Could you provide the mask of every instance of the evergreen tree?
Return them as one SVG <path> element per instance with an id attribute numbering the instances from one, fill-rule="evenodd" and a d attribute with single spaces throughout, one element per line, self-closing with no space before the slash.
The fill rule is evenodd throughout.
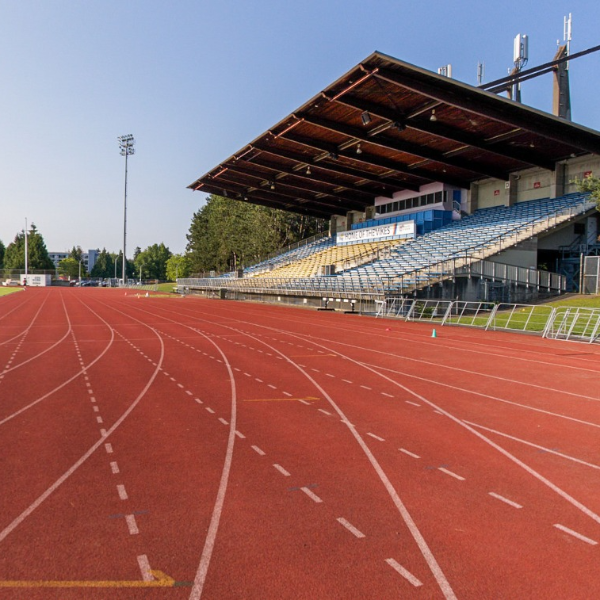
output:
<path id="1" fill-rule="evenodd" d="M 4 245 L 0 239 L 0 269 L 2 269 L 4 265 L 5 246 Z"/>
<path id="2" fill-rule="evenodd" d="M 91 273 L 91 276 L 95 278 L 114 278 L 114 268 L 115 266 L 113 256 L 104 249 L 99 253 Z"/>
<path id="3" fill-rule="evenodd" d="M 193 273 L 200 273 L 212 270 L 223 271 L 244 267 L 258 262 L 268 254 L 323 230 L 326 224 L 323 220 L 216 196 L 211 195 L 204 206 L 194 214 L 187 238 L 188 242 L 187 251 Z"/>
<path id="4" fill-rule="evenodd" d="M 37 230 L 33 222 L 31 228 L 28 234 L 28 269 L 32 270 L 54 270 L 55 266 L 48 253 L 43 237 Z M 4 266 L 7 269 L 24 269 L 25 265 L 25 237 L 24 232 L 20 232 L 15 237 L 14 241 L 6 248 Z"/>

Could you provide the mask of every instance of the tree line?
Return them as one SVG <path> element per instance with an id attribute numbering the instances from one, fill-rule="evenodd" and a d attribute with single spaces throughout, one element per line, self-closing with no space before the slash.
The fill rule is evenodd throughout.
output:
<path id="1" fill-rule="evenodd" d="M 206 202 L 193 216 L 187 235 L 186 251 L 182 254 L 173 254 L 164 243 L 154 244 L 143 250 L 139 247 L 135 248 L 132 259 L 126 259 L 126 279 L 134 278 L 172 281 L 178 278 L 207 273 L 211 271 L 224 272 L 243 268 L 259 262 L 270 254 L 298 241 L 324 231 L 328 223 L 324 220 L 256 205 L 211 194 Z M 74 246 L 67 257 L 58 264 L 58 275 L 71 278 L 83 277 L 102 278 L 122 278 L 123 253 L 108 252 L 105 247 L 99 253 L 91 272 L 87 273 L 82 262 L 82 248 Z M 50 257 L 42 235 L 32 222 L 28 235 L 28 270 L 56 270 Z M 23 270 L 25 266 L 25 232 L 17 233 L 13 242 L 6 247 L 0 242 L 0 270 Z"/>

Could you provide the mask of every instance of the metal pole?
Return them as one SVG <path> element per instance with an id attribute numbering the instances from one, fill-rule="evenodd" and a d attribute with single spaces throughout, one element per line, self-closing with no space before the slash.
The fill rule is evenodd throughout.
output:
<path id="1" fill-rule="evenodd" d="M 25 255 L 24 259 L 25 273 L 25 280 L 27 279 L 28 271 L 28 229 L 27 218 L 25 218 L 24 243 L 24 249 Z"/>
<path id="2" fill-rule="evenodd" d="M 125 272 L 126 274 L 126 238 L 127 216 L 127 178 L 128 156 L 127 147 L 125 153 L 125 174 L 124 197 L 124 214 L 123 237 L 123 260 L 122 265 L 123 281 L 123 285 L 126 285 Z"/>

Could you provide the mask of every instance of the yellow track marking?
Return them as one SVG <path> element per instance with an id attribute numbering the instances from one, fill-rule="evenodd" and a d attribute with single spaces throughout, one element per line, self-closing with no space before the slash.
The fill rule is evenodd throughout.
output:
<path id="1" fill-rule="evenodd" d="M 4 581 L 0 580 L 0 588 L 145 588 L 168 587 L 174 587 L 177 583 L 173 578 L 158 570 L 150 570 L 155 579 L 151 581 L 87 581 L 25 581 L 21 580 L 13 581 Z"/>
<path id="2" fill-rule="evenodd" d="M 242 401 L 247 402 L 275 402 L 296 401 L 304 400 L 307 401 L 316 401 L 321 399 L 317 397 L 306 397 L 304 398 L 274 398 L 252 399 L 247 399 Z"/>

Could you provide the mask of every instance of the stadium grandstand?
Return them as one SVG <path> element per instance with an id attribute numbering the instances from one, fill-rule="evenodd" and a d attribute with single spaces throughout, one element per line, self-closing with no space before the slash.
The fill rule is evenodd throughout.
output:
<path id="1" fill-rule="evenodd" d="M 305 104 L 189 186 L 193 190 L 330 220 L 329 232 L 251 267 L 219 277 L 178 280 L 180 290 L 242 299 L 250 298 L 317 305 L 332 300 L 374 302 L 393 297 L 520 302 L 579 289 L 581 256 L 598 254 L 598 211 L 588 195 L 578 192 L 577 181 L 600 172 L 600 132 L 570 121 L 559 109 L 552 115 L 499 95 L 375 52 Z"/>

